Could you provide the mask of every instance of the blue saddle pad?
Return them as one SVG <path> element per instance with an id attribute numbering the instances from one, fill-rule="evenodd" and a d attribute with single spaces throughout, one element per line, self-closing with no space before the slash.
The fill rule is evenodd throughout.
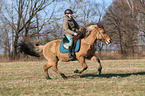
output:
<path id="1" fill-rule="evenodd" d="M 69 51 L 68 47 L 69 43 L 68 41 L 64 46 L 64 38 L 61 42 L 60 47 L 60 52 L 64 53 L 68 53 Z M 75 52 L 78 52 L 80 48 L 80 41 L 79 39 L 76 43 Z"/>

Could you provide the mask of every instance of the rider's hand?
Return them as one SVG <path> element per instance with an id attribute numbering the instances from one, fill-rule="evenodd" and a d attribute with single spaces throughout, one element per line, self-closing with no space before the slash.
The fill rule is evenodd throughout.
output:
<path id="1" fill-rule="evenodd" d="M 74 32 L 74 36 L 77 36 L 79 34 L 75 33 Z"/>

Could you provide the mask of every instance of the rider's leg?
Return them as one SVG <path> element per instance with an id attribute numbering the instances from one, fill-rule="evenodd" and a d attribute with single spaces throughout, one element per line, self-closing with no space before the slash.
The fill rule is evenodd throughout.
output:
<path id="1" fill-rule="evenodd" d="M 72 42 L 73 42 L 71 38 L 73 36 L 67 35 L 66 36 L 69 41 L 69 58 L 70 60 L 74 59 L 72 53 Z"/>
<path id="2" fill-rule="evenodd" d="M 72 55 L 74 58 L 75 59 L 76 58 L 75 51 L 75 44 L 73 38 L 72 41 L 72 46 L 71 44 L 72 48 Z"/>

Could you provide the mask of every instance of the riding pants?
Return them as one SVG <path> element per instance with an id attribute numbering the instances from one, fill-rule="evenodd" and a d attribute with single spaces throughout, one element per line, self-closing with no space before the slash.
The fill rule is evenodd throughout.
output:
<path id="1" fill-rule="evenodd" d="M 72 36 L 68 35 L 66 35 L 66 36 L 69 41 L 69 46 L 73 45 L 72 44 Z"/>

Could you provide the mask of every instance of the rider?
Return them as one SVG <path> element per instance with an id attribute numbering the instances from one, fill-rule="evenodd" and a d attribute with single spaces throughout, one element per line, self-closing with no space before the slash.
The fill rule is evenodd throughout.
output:
<path id="1" fill-rule="evenodd" d="M 63 21 L 63 27 L 65 35 L 69 41 L 69 59 L 72 59 L 70 60 L 75 59 L 75 55 L 73 51 L 74 50 L 73 47 L 74 43 L 73 45 L 73 36 L 77 36 L 77 32 L 79 28 L 79 26 L 75 20 L 74 20 L 72 16 L 73 12 L 71 9 L 66 9 L 64 13 L 65 15 L 65 17 Z"/>

